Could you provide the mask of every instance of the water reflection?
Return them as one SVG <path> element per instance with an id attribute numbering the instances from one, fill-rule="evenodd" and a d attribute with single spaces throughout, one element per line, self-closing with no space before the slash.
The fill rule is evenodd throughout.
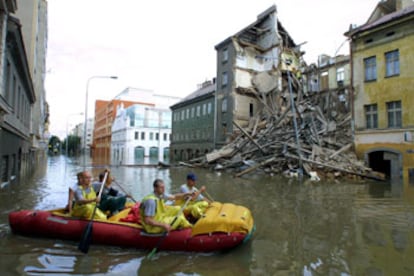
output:
<path id="1" fill-rule="evenodd" d="M 265 175 L 247 175 L 242 178 L 233 178 L 230 174 L 195 169 L 199 179 L 197 185 L 207 185 L 209 194 L 216 200 L 244 205 L 252 211 L 258 229 L 250 242 L 229 252 L 216 254 L 197 254 L 177 252 L 160 252 L 155 261 L 145 259 L 147 252 L 137 250 L 93 245 L 87 255 L 79 253 L 76 242 L 29 238 L 11 234 L 6 217 L 10 211 L 18 209 L 50 209 L 62 207 L 66 204 L 68 187 L 76 181 L 76 173 L 84 169 L 81 161 L 58 156 L 48 159 L 46 164 L 37 171 L 33 178 L 9 185 L 0 190 L 0 256 L 0 266 L 6 275 L 82 274 L 95 275 L 233 275 L 408 275 L 414 275 L 414 265 L 411 261 L 414 257 L 414 218 L 413 187 L 407 185 L 358 181 L 337 183 L 333 182 L 303 182 Z M 176 192 L 184 181 L 189 168 L 176 168 L 162 169 L 143 167 L 112 166 L 111 170 L 117 181 L 138 200 L 152 191 L 152 181 L 156 178 L 162 178 L 170 192 Z M 96 176 L 105 166 L 88 162 L 87 168 Z"/>

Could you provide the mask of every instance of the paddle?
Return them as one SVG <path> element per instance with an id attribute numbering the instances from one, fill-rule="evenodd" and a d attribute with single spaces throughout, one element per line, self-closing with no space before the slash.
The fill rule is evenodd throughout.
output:
<path id="1" fill-rule="evenodd" d="M 214 202 L 214 200 L 209 194 L 207 191 L 204 191 L 204 193 L 208 199 L 212 202 Z"/>
<path id="2" fill-rule="evenodd" d="M 147 259 L 153 258 L 152 257 L 156 252 L 159 247 L 167 236 L 168 232 L 165 232 L 156 245 L 152 250 L 147 256 Z M 187 205 L 192 198 L 193 197 L 189 196 L 185 203 L 178 212 L 171 223 L 170 222 L 170 226 L 172 226 L 178 218 L 179 214 L 180 215 Z"/>
<path id="3" fill-rule="evenodd" d="M 124 194 L 125 192 L 125 195 L 130 195 L 130 193 L 126 192 L 126 190 L 122 187 L 120 183 L 119 183 L 115 180 L 112 181 L 121 189 Z M 135 203 L 137 202 L 132 196 L 130 197 L 133 202 Z"/>
<path id="4" fill-rule="evenodd" d="M 93 211 L 92 216 L 83 233 L 80 242 L 78 246 L 78 249 L 85 254 L 88 253 L 89 247 L 92 239 L 93 223 L 94 218 L 98 204 L 96 203 Z M 101 185 L 98 196 L 100 199 L 108 174 L 108 172 L 105 172 L 104 178 Z"/>

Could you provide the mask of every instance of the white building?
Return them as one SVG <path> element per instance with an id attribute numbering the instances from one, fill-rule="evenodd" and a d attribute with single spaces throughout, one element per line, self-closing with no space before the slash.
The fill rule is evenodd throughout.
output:
<path id="1" fill-rule="evenodd" d="M 89 151 L 90 151 L 90 147 L 93 141 L 94 120 L 93 118 L 88 118 L 87 125 L 86 144 L 86 150 Z M 84 132 L 84 123 L 81 123 L 77 125 L 76 126 L 71 133 L 73 135 L 77 136 L 81 138 L 81 145 L 82 149 L 85 149 Z"/>
<path id="2" fill-rule="evenodd" d="M 140 164 L 156 163 L 160 161 L 168 160 L 169 154 L 169 149 L 171 137 L 171 110 L 164 108 L 157 108 L 147 104 L 135 104 L 125 109 L 122 105 L 118 106 L 115 120 L 112 125 L 111 150 L 111 164 L 121 164 L 125 165 Z"/>

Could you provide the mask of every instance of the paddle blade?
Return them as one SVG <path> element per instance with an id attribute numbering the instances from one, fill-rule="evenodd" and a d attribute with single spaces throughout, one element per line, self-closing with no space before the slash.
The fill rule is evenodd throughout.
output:
<path id="1" fill-rule="evenodd" d="M 79 250 L 84 253 L 88 253 L 89 247 L 92 240 L 92 237 L 93 223 L 91 222 L 90 221 L 84 231 L 79 244 L 78 247 Z"/>
<path id="2" fill-rule="evenodd" d="M 147 259 L 151 259 L 153 257 L 157 250 L 157 247 L 153 248 L 153 250 L 147 255 Z"/>

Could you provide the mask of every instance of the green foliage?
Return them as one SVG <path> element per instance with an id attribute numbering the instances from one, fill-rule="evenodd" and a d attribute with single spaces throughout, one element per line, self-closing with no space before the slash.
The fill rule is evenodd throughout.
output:
<path id="1" fill-rule="evenodd" d="M 73 135 L 69 135 L 64 141 L 63 146 L 63 150 L 64 148 L 66 152 L 66 142 L 67 144 L 67 149 L 68 155 L 76 155 L 80 154 L 81 150 L 81 138 L 78 136 Z"/>

